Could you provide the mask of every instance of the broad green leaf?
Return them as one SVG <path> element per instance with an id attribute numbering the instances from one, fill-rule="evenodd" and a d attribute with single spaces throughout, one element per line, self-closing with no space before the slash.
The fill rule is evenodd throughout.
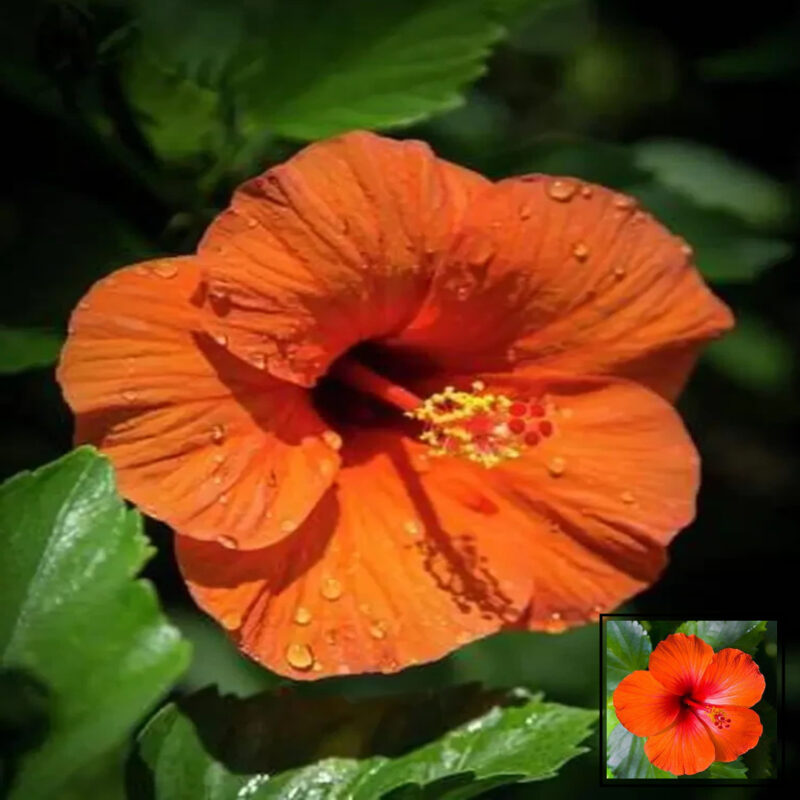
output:
<path id="1" fill-rule="evenodd" d="M 777 738 L 777 714 L 775 708 L 768 703 L 761 701 L 754 710 L 758 713 L 763 726 L 763 733 L 756 747 L 744 754 L 743 759 L 749 769 L 749 777 L 753 779 L 761 779 L 775 777 L 773 758 L 774 760 Z"/>
<path id="2" fill-rule="evenodd" d="M 735 329 L 710 345 L 704 354 L 704 358 L 716 369 L 732 381 L 749 390 L 760 393 L 777 391 L 790 385 L 794 364 L 794 356 L 791 346 L 783 336 L 758 317 L 744 313 L 737 316 Z"/>
<path id="3" fill-rule="evenodd" d="M 726 153 L 699 143 L 679 140 L 658 139 L 638 143 L 634 148 L 634 161 L 637 166 L 651 173 L 662 186 L 684 194 L 700 206 L 726 211 L 756 227 L 774 228 L 783 224 L 791 214 L 792 199 L 787 189 L 777 181 L 749 166 L 734 160 Z"/>
<path id="4" fill-rule="evenodd" d="M 679 626 L 677 632 L 696 635 L 712 647 L 715 651 L 725 648 L 735 648 L 753 654 L 763 638 L 766 628 L 766 621 L 716 621 L 705 620 L 701 621 L 688 621 Z"/>
<path id="5" fill-rule="evenodd" d="M 0 487 L 0 653 L 0 667 L 8 674 L 27 675 L 48 697 L 49 727 L 45 737 L 23 757 L 11 797 L 21 800 L 58 796 L 71 777 L 120 745 L 144 713 L 170 686 L 188 662 L 188 648 L 161 614 L 151 584 L 133 579 L 152 551 L 141 531 L 141 517 L 127 508 L 116 492 L 111 465 L 90 448 L 82 448 L 32 473 L 21 473 Z"/>
<path id="6" fill-rule="evenodd" d="M 692 777 L 704 779 L 735 779 L 742 780 L 747 778 L 748 767 L 739 759 L 732 762 L 715 762 L 706 770 Z"/>
<path id="7" fill-rule="evenodd" d="M 609 736 L 610 734 L 619 723 L 617 715 L 612 702 L 609 700 L 606 705 L 606 735 Z"/>
<path id="8" fill-rule="evenodd" d="M 639 622 L 626 620 L 609 620 L 605 626 L 605 649 L 606 654 L 605 665 L 606 691 L 610 694 L 624 677 L 636 670 L 646 670 L 652 649 L 649 636 Z"/>
<path id="9" fill-rule="evenodd" d="M 607 740 L 607 766 L 612 770 L 614 778 L 627 779 L 635 779 L 650 778 L 663 779 L 676 778 L 672 774 L 661 770 L 654 766 L 647 758 L 644 751 L 645 739 L 632 734 L 619 723 L 610 733 Z"/>
<path id="10" fill-rule="evenodd" d="M 787 258 L 792 252 L 792 246 L 785 240 L 752 232 L 737 218 L 726 212 L 701 207 L 688 198 L 656 183 L 630 187 L 630 191 L 661 222 L 688 242 L 694 250 L 694 260 L 705 278 L 713 282 L 745 282 L 753 280 L 764 270 Z"/>
<path id="11" fill-rule="evenodd" d="M 63 337 L 54 332 L 36 328 L 10 328 L 0 327 L 0 373 L 14 373 L 29 369 L 47 366 L 55 362 L 60 349 Z"/>
<path id="12" fill-rule="evenodd" d="M 237 82 L 249 134 L 265 130 L 294 139 L 308 140 L 325 137 L 354 128 L 385 128 L 413 123 L 462 103 L 461 90 L 484 71 L 484 62 L 493 43 L 500 37 L 503 29 L 494 22 L 488 0 L 341 0 L 335 3 L 320 3 L 315 0 L 274 3 L 272 16 L 266 21 L 260 57 Z"/>
<path id="13" fill-rule="evenodd" d="M 679 620 L 650 620 L 650 631 L 649 629 L 651 643 L 654 647 L 661 641 L 676 630 L 681 623 Z"/>
<path id="14" fill-rule="evenodd" d="M 131 772 L 132 785 L 151 788 L 154 800 L 231 800 L 245 796 L 259 800 L 299 797 L 359 800 L 375 800 L 403 787 L 442 787 L 430 796 L 455 799 L 472 796 L 472 782 L 485 786 L 553 777 L 561 765 L 587 749 L 579 745 L 588 735 L 597 712 L 543 702 L 540 698 L 521 694 L 508 706 L 509 698 L 465 686 L 453 691 L 348 702 L 340 698 L 305 695 L 293 691 L 259 695 L 244 701 L 219 697 L 207 691 L 161 709 L 140 734 L 138 755 Z"/>

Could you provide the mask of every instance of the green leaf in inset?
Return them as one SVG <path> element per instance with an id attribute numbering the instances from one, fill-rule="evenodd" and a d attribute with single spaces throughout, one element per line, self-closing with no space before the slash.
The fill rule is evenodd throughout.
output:
<path id="1" fill-rule="evenodd" d="M 637 166 L 653 174 L 662 186 L 684 194 L 701 207 L 723 210 L 753 226 L 768 228 L 780 227 L 791 216 L 792 202 L 790 194 L 782 184 L 753 168 L 734 160 L 726 153 L 696 142 L 664 139 L 644 141 L 634 146 L 634 159 Z"/>
<path id="2" fill-rule="evenodd" d="M 715 651 L 725 648 L 734 648 L 753 654 L 763 638 L 766 628 L 766 621 L 717 621 L 704 620 L 700 621 L 687 621 L 677 628 L 677 632 L 696 635 L 712 647 Z"/>
<path id="3" fill-rule="evenodd" d="M 747 766 L 739 759 L 732 762 L 715 762 L 706 770 L 693 777 L 707 779 L 746 779 L 748 770 Z"/>
<path id="4" fill-rule="evenodd" d="M 676 778 L 671 773 L 663 771 L 654 766 L 647 758 L 644 751 L 645 738 L 636 737 L 619 724 L 609 734 L 607 742 L 607 765 L 613 772 L 614 778 L 627 779 L 656 778 L 661 779 Z"/>
<path id="5" fill-rule="evenodd" d="M 249 66 L 237 84 L 248 133 L 254 135 L 265 131 L 300 140 L 318 139 L 355 128 L 385 128 L 413 123 L 462 103 L 461 90 L 484 71 L 484 62 L 493 43 L 501 36 L 503 29 L 493 21 L 489 0 L 341 0 L 335 3 L 320 3 L 316 0 L 295 0 L 273 4 L 273 14 L 265 21 L 260 60 Z"/>
<path id="6" fill-rule="evenodd" d="M 661 222 L 673 232 L 683 237 L 694 250 L 694 260 L 706 279 L 713 282 L 745 282 L 753 280 L 764 270 L 787 258 L 792 252 L 792 245 L 785 240 L 752 232 L 742 221 L 726 212 L 701 207 L 685 196 L 654 183 L 630 187 L 630 192 Z"/>
<path id="7" fill-rule="evenodd" d="M 0 326 L 0 373 L 13 373 L 35 368 L 47 366 L 55 362 L 63 340 L 62 336 L 54 332 L 37 328 L 8 328 Z"/>
<path id="8" fill-rule="evenodd" d="M 710 345 L 704 354 L 704 358 L 716 369 L 732 381 L 752 391 L 760 393 L 777 391 L 790 385 L 791 377 L 794 367 L 794 356 L 791 344 L 777 331 L 772 329 L 765 321 L 751 314 L 744 313 L 737 316 L 735 329 Z"/>
<path id="9" fill-rule="evenodd" d="M 743 759 L 748 767 L 750 778 L 761 779 L 775 777 L 774 764 L 775 747 L 777 740 L 777 714 L 775 708 L 766 702 L 760 702 L 756 710 L 760 718 L 763 728 L 763 732 L 756 747 L 744 754 Z"/>
<path id="10" fill-rule="evenodd" d="M 597 712 L 544 702 L 527 694 L 512 698 L 466 686 L 453 691 L 348 702 L 340 698 L 288 692 L 260 695 L 245 701 L 219 697 L 207 690 L 160 711 L 142 731 L 130 779 L 139 787 L 150 786 L 154 800 L 176 800 L 187 796 L 199 800 L 232 800 L 245 795 L 256 800 L 292 797 L 324 797 L 328 800 L 373 800 L 403 787 L 438 787 L 431 796 L 454 799 L 472 796 L 472 782 L 485 786 L 549 778 L 567 761 L 587 749 L 579 745 L 587 737 Z"/>
<path id="11" fill-rule="evenodd" d="M 606 654 L 605 665 L 607 693 L 611 693 L 625 676 L 636 670 L 646 670 L 652 649 L 650 638 L 639 622 L 626 620 L 609 620 L 605 626 L 605 642 Z"/>
<path id="12" fill-rule="evenodd" d="M 0 487 L 0 655 L 1 669 L 30 676 L 49 695 L 49 728 L 44 738 L 23 755 L 11 797 L 28 800 L 57 796 L 71 776 L 120 745 L 144 712 L 165 692 L 188 663 L 188 648 L 161 614 L 151 584 L 133 579 L 151 552 L 137 512 L 128 510 L 116 492 L 111 465 L 90 448 L 82 448 L 32 473 L 21 473 Z"/>

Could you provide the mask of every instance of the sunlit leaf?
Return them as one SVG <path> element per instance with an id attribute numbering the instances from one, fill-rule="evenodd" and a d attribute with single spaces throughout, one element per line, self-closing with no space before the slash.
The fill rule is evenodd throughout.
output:
<path id="1" fill-rule="evenodd" d="M 62 341 L 62 336 L 54 332 L 36 328 L 10 328 L 0 327 L 0 373 L 12 373 L 34 368 L 46 366 L 52 363 L 56 360 Z"/>
<path id="2" fill-rule="evenodd" d="M 682 193 L 702 207 L 724 210 L 752 225 L 769 228 L 781 225 L 791 215 L 791 197 L 786 188 L 777 181 L 721 151 L 696 142 L 664 139 L 643 141 L 634 147 L 634 156 L 637 166 L 652 173 L 658 182 L 665 187 Z"/>
<path id="3" fill-rule="evenodd" d="M 766 621 L 722 621 L 702 620 L 700 621 L 688 621 L 679 626 L 677 632 L 696 635 L 712 647 L 715 651 L 724 648 L 735 648 L 753 654 L 763 638 L 766 628 Z"/>
<path id="4" fill-rule="evenodd" d="M 648 634 L 639 622 L 627 620 L 609 620 L 605 625 L 605 640 L 606 656 L 605 665 L 607 694 L 612 692 L 623 678 L 635 670 L 646 670 L 652 650 L 650 639 Z"/>
<path id="5" fill-rule="evenodd" d="M 148 786 L 155 800 L 191 797 L 195 800 L 230 800 L 245 796 L 259 800 L 295 797 L 324 797 L 328 800 L 375 800 L 400 787 L 442 787 L 431 796 L 454 799 L 470 796 L 473 781 L 482 787 L 552 777 L 565 762 L 586 750 L 579 744 L 587 737 L 597 712 L 544 702 L 532 696 L 521 696 L 508 706 L 500 695 L 467 687 L 449 692 L 348 702 L 336 697 L 305 696 L 294 692 L 262 695 L 242 701 L 204 692 L 160 711 L 139 736 L 139 754 L 132 777 L 138 787 Z"/>
<path id="6" fill-rule="evenodd" d="M 0 488 L 0 668 L 40 686 L 48 700 L 48 729 L 21 758 L 11 797 L 21 800 L 58 796 L 71 777 L 120 745 L 143 714 L 171 685 L 188 661 L 188 647 L 162 617 L 151 584 L 133 579 L 151 552 L 137 512 L 128 510 L 116 492 L 110 464 L 90 448 L 82 448 L 35 472 L 19 474 Z"/>

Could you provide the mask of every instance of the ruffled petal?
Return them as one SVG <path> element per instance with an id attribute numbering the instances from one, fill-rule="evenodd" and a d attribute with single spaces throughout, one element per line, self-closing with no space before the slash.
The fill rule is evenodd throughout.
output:
<path id="1" fill-rule="evenodd" d="M 734 648 L 727 648 L 717 652 L 703 674 L 702 678 L 693 692 L 693 698 L 699 702 L 717 705 L 722 704 L 729 704 L 746 707 L 751 707 L 761 699 L 765 688 L 765 680 L 753 658 L 748 654 Z"/>
<path id="2" fill-rule="evenodd" d="M 353 672 L 393 672 L 410 665 L 435 659 L 470 641 L 500 629 L 517 619 L 531 596 L 531 576 L 524 534 L 509 526 L 503 515 L 468 501 L 470 488 L 442 480 L 436 470 L 418 463 L 421 447 L 394 434 L 373 433 L 347 437 L 338 485 L 328 493 L 294 537 L 257 552 L 235 552 L 180 536 L 177 549 L 180 567 L 197 603 L 229 629 L 243 651 L 274 671 L 299 679 Z"/>
<path id="3" fill-rule="evenodd" d="M 511 365 L 529 363 L 575 374 L 606 374 L 634 379 L 673 399 L 680 391 L 703 342 L 732 327 L 732 313 L 708 290 L 690 260 L 687 247 L 628 198 L 601 187 L 569 179 L 534 175 L 502 181 L 480 195 L 470 208 L 450 257 L 438 268 L 431 291 L 417 316 L 390 343 L 422 352 L 451 371 L 506 371 Z"/>
<path id="4" fill-rule="evenodd" d="M 658 644 L 649 659 L 649 668 L 654 678 L 668 690 L 681 696 L 690 694 L 699 684 L 706 669 L 713 659 L 713 649 L 698 636 L 679 633 L 669 636 Z"/>
<path id="5" fill-rule="evenodd" d="M 185 535 L 221 542 L 227 547 L 258 548 L 279 540 L 297 528 L 335 478 L 340 455 L 328 442 L 339 443 L 313 409 L 306 391 L 279 381 L 239 361 L 201 331 L 197 304 L 201 270 L 193 258 L 157 260 L 120 270 L 94 286 L 74 311 L 57 378 L 76 417 L 76 441 L 96 445 L 115 465 L 121 492 L 151 515 L 181 529 Z"/>
<path id="6" fill-rule="evenodd" d="M 645 754 L 652 764 L 661 769 L 676 775 L 691 775 L 704 771 L 715 759 L 715 749 L 706 727 L 689 709 L 682 709 L 676 720 L 670 727 L 658 734 L 649 737 L 645 743 Z"/>
<path id="7" fill-rule="evenodd" d="M 697 454 L 675 410 L 650 390 L 629 382 L 604 378 L 574 378 L 530 371 L 534 377 L 483 375 L 488 389 L 538 407 L 539 425 L 549 426 L 535 445 L 523 448 L 521 456 L 488 470 L 476 467 L 475 484 L 507 518 L 507 524 L 525 532 L 529 547 L 529 564 L 535 582 L 533 599 L 522 625 L 535 629 L 554 630 L 596 619 L 598 614 L 612 609 L 653 582 L 666 564 L 665 546 L 693 517 L 699 474 Z M 451 459 L 441 458 L 441 470 Z"/>
<path id="8" fill-rule="evenodd" d="M 401 328 L 414 315 L 427 290 L 432 271 L 451 246 L 468 203 L 474 194 L 491 184 L 480 176 L 436 158 L 426 144 L 413 141 L 401 142 L 358 131 L 309 146 L 289 161 L 242 185 L 234 195 L 231 206 L 209 228 L 198 251 L 207 261 L 210 316 L 206 326 L 215 335 L 226 335 L 231 352 L 277 376 L 304 386 L 313 385 L 335 358 L 360 341 L 386 336 Z"/>
<path id="9" fill-rule="evenodd" d="M 763 727 L 757 713 L 750 709 L 732 705 L 715 706 L 709 710 L 698 712 L 699 717 L 708 731 L 714 746 L 715 752 L 714 760 L 725 762 L 733 761 L 756 745 L 762 735 Z"/>
<path id="10" fill-rule="evenodd" d="M 639 670 L 632 673 L 623 679 L 613 693 L 613 703 L 618 719 L 625 728 L 636 736 L 650 736 L 664 730 L 675 721 L 681 709 L 680 698 L 669 692 L 655 680 L 648 671 Z"/>

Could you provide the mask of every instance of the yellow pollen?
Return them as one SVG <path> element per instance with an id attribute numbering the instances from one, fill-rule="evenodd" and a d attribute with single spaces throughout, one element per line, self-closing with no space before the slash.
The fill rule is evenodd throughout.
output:
<path id="1" fill-rule="evenodd" d="M 433 394 L 405 415 L 424 423 L 424 429 L 419 438 L 430 447 L 429 456 L 457 456 L 490 469 L 507 460 L 518 458 L 525 447 L 533 446 L 553 433 L 553 422 L 545 419 L 547 412 L 541 403 L 510 399 L 505 395 L 488 391 L 483 381 L 475 381 L 471 386 L 472 391 L 459 390 L 452 386 L 445 387 L 443 391 Z"/>

